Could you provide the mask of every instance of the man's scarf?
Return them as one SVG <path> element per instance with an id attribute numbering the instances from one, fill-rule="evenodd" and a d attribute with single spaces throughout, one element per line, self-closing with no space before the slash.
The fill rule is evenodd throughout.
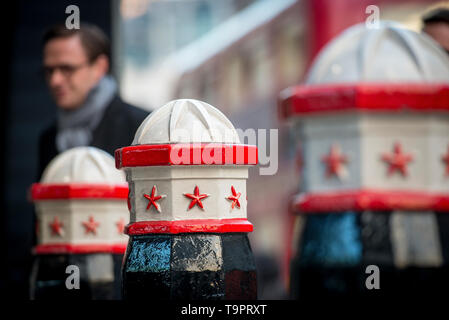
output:
<path id="1" fill-rule="evenodd" d="M 104 76 L 99 82 L 89 93 L 84 103 L 78 108 L 74 110 L 68 110 L 58 109 L 56 144 L 59 153 L 68 149 L 79 146 L 88 146 L 92 142 L 93 132 L 100 122 L 106 109 L 116 94 L 117 90 L 117 86 L 115 80 L 110 76 Z"/>

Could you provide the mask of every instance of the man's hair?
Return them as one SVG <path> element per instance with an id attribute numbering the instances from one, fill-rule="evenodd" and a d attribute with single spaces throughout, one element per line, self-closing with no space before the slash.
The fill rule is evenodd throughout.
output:
<path id="1" fill-rule="evenodd" d="M 449 5 L 447 3 L 443 6 L 435 8 L 424 15 L 423 14 L 422 20 L 424 24 L 436 23 L 443 22 L 449 24 Z"/>
<path id="2" fill-rule="evenodd" d="M 71 37 L 77 35 L 79 36 L 83 47 L 87 55 L 89 62 L 94 62 L 100 55 L 104 54 L 110 60 L 110 43 L 108 38 L 100 28 L 92 24 L 86 23 L 80 23 L 80 29 L 67 29 L 64 24 L 55 25 L 46 30 L 43 36 L 42 45 L 45 46 L 50 41 L 54 39 Z"/>

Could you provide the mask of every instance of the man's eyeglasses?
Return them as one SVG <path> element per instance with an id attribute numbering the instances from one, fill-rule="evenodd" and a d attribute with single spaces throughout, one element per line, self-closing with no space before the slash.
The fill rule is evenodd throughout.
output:
<path id="1" fill-rule="evenodd" d="M 63 76 L 68 77 L 72 75 L 78 70 L 88 65 L 89 64 L 87 61 L 86 63 L 75 65 L 64 64 L 56 66 L 48 67 L 50 66 L 44 66 L 42 69 L 42 73 L 45 78 L 48 79 L 51 77 L 56 70 L 59 70 Z"/>

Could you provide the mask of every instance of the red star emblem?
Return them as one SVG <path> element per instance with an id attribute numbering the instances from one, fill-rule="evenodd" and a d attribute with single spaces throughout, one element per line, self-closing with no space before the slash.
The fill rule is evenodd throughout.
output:
<path id="1" fill-rule="evenodd" d="M 117 222 L 116 223 L 117 229 L 119 234 L 122 234 L 124 230 L 125 223 L 123 218 L 119 218 L 121 219 Z"/>
<path id="2" fill-rule="evenodd" d="M 49 224 L 49 225 L 51 229 L 51 234 L 54 235 L 62 236 L 63 235 L 63 231 L 62 227 L 64 226 L 62 222 L 60 222 L 58 217 L 56 216 L 55 216 L 52 223 Z"/>
<path id="3" fill-rule="evenodd" d="M 447 153 L 442 156 L 442 161 L 446 164 L 445 175 L 445 176 L 449 176 L 449 144 L 448 147 Z"/>
<path id="4" fill-rule="evenodd" d="M 239 193 L 236 192 L 234 187 L 232 185 L 231 188 L 232 196 L 227 197 L 227 199 L 232 201 L 231 208 L 232 209 L 234 209 L 237 204 L 237 206 L 239 209 L 240 207 L 239 199 L 241 195 L 240 191 Z"/>
<path id="5" fill-rule="evenodd" d="M 157 190 L 156 186 L 154 185 L 151 192 L 151 195 L 144 194 L 144 197 L 149 200 L 146 210 L 150 210 L 152 204 L 158 212 L 162 212 L 161 211 L 159 204 L 156 202 L 159 200 L 167 196 L 165 195 L 160 195 L 156 196 Z"/>
<path id="6" fill-rule="evenodd" d="M 87 234 L 90 232 L 96 235 L 96 230 L 100 223 L 94 220 L 93 216 L 90 216 L 87 222 L 82 222 L 82 223 L 85 228 L 85 234 Z"/>
<path id="7" fill-rule="evenodd" d="M 194 194 L 183 193 L 185 194 L 183 195 L 192 200 L 188 208 L 188 210 L 189 210 L 197 204 L 201 209 L 204 209 L 203 205 L 201 201 L 203 199 L 209 196 L 208 194 L 201 194 L 200 195 L 198 186 L 195 186 L 194 193 Z"/>
<path id="8" fill-rule="evenodd" d="M 400 143 L 395 143 L 393 149 L 393 153 L 386 154 L 386 153 L 382 155 L 382 160 L 389 164 L 388 173 L 387 173 L 389 177 L 392 174 L 397 170 L 404 176 L 408 176 L 407 168 L 407 164 L 413 160 L 412 154 L 403 154 L 402 147 Z"/>
<path id="9" fill-rule="evenodd" d="M 340 178 L 345 174 L 345 171 L 342 165 L 347 163 L 348 161 L 347 157 L 343 154 L 341 153 L 340 148 L 336 145 L 335 144 L 331 146 L 329 154 L 326 155 L 322 157 L 322 162 L 324 162 L 327 166 L 326 173 L 326 177 L 329 178 L 334 175 Z"/>

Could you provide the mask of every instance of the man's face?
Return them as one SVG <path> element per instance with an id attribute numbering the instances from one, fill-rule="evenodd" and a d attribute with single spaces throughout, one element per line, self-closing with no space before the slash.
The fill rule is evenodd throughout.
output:
<path id="1" fill-rule="evenodd" d="M 85 100 L 89 92 L 98 82 L 105 73 L 104 67 L 97 60 L 91 63 L 89 61 L 78 34 L 69 37 L 53 39 L 46 43 L 43 54 L 43 61 L 45 77 L 51 93 L 58 107 L 65 109 L 74 109 L 80 106 Z"/>
<path id="2" fill-rule="evenodd" d="M 442 22 L 437 22 L 433 23 L 429 23 L 424 27 L 423 31 L 433 38 L 436 42 L 438 42 L 449 54 L 449 24 Z"/>

